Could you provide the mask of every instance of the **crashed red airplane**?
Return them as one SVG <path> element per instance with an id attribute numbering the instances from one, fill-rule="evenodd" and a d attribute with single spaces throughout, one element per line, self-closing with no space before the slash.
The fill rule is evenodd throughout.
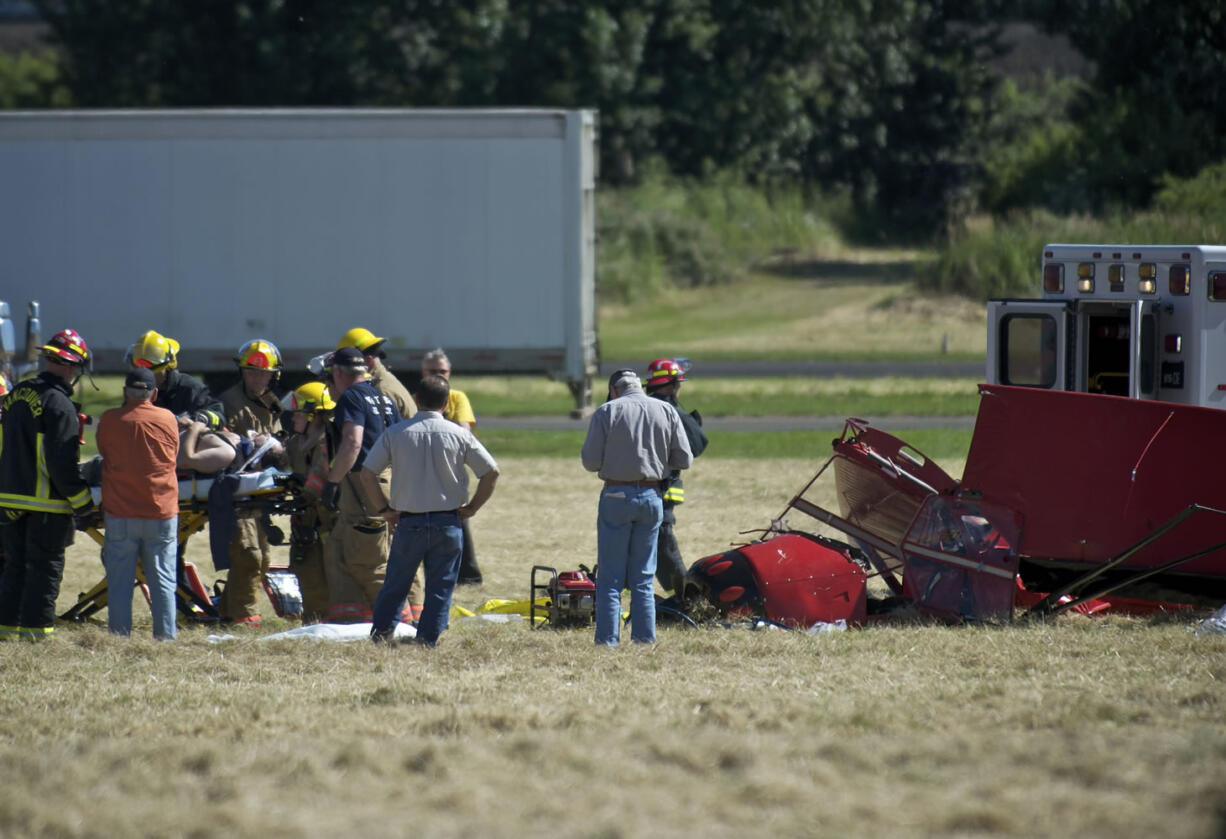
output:
<path id="1" fill-rule="evenodd" d="M 956 480 L 903 440 L 849 418 L 828 462 L 784 510 L 805 513 L 846 536 L 848 543 L 791 533 L 701 560 L 690 570 L 690 581 L 720 608 L 747 610 L 792 626 L 840 619 L 863 623 L 901 599 L 930 614 L 953 620 L 1008 620 L 1018 607 L 1042 615 L 1073 608 L 1088 612 L 1109 608 L 1137 611 L 1221 605 L 1226 598 L 1226 484 L 1205 457 L 1226 432 L 1226 246 L 1046 245 L 1041 259 L 1043 299 L 988 301 L 987 378 L 962 479 Z M 812 501 L 807 494 L 829 467 L 833 467 L 838 512 Z M 876 603 L 864 596 L 866 573 L 880 575 L 895 597 Z M 785 530 L 781 515 L 770 530 Z"/>
<path id="2" fill-rule="evenodd" d="M 1017 607 L 1044 614 L 1079 606 L 1144 611 L 1165 607 L 1221 605 L 1226 596 L 1226 481 L 1191 460 L 1190 440 L 1218 439 L 1226 433 L 1226 411 L 1114 397 L 983 384 L 979 413 L 961 482 L 900 439 L 856 419 L 848 419 L 828 461 L 790 502 L 775 526 L 792 510 L 812 517 L 847 536 L 848 543 L 794 531 L 698 561 L 689 569 L 690 581 L 721 609 L 759 611 L 767 619 L 794 626 L 839 620 L 858 625 L 887 609 L 867 598 L 867 577 L 877 573 L 894 594 L 934 616 L 956 620 L 1008 620 Z M 806 497 L 825 472 L 832 467 L 839 510 L 829 510 Z"/>

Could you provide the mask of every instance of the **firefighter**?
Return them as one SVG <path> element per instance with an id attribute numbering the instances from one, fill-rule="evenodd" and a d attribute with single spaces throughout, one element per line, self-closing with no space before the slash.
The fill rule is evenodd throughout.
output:
<path id="1" fill-rule="evenodd" d="M 243 344 L 234 360 L 240 372 L 240 381 L 221 395 L 228 428 L 239 435 L 251 438 L 260 434 L 274 436 L 280 428 L 281 404 L 271 388 L 282 368 L 282 356 L 271 341 L 256 339 Z M 256 608 L 262 576 L 267 573 L 270 561 L 270 548 L 267 534 L 261 524 L 259 510 L 251 509 L 239 512 L 236 533 L 229 546 L 230 570 L 217 606 L 223 621 L 250 626 L 260 626 L 260 616 Z M 287 463 L 283 447 L 276 441 L 261 463 L 283 468 Z"/>
<path id="2" fill-rule="evenodd" d="M 336 406 L 324 382 L 309 382 L 294 390 L 283 402 L 283 407 L 289 415 L 289 435 L 285 442 L 290 471 L 303 479 L 304 493 L 311 501 L 307 510 L 291 517 L 290 569 L 297 577 L 303 601 L 303 623 L 314 623 L 323 619 L 327 611 L 329 594 L 323 547 L 337 516 L 318 502 L 330 467 L 325 429 Z"/>
<path id="3" fill-rule="evenodd" d="M 63 573 L 65 549 L 73 542 L 74 526 L 82 530 L 98 522 L 99 514 L 78 468 L 81 427 L 80 407 L 70 399 L 75 385 L 90 360 L 88 346 L 78 333 L 68 328 L 55 334 L 41 349 L 45 370 L 36 378 L 19 383 L 4 397 L 1 430 L 4 445 L 0 455 L 0 535 L 6 559 L 0 578 L 0 638 L 23 638 L 34 640 L 48 637 L 54 632 L 55 606 Z"/>
<path id="4" fill-rule="evenodd" d="M 354 347 L 344 347 L 334 352 L 330 363 L 336 407 L 332 419 L 333 457 L 321 499 L 322 503 L 338 516 L 325 547 L 325 557 L 330 594 L 327 618 L 330 622 L 350 623 L 371 621 L 375 599 L 385 579 L 391 535 L 381 509 L 368 498 L 357 476 L 369 450 L 384 429 L 402 421 L 392 399 L 374 388 L 361 351 Z M 414 615 L 420 615 L 421 594 L 418 589 L 412 602 Z M 385 473 L 378 478 L 386 488 L 391 476 Z"/>
<path id="5" fill-rule="evenodd" d="M 361 352 L 370 375 L 370 381 L 376 390 L 390 397 L 403 419 L 411 418 L 416 412 L 415 404 L 409 392 L 405 387 L 383 362 L 386 357 L 386 353 L 383 348 L 386 339 L 378 337 L 369 330 L 361 327 L 354 327 L 346 332 L 337 344 L 337 350 L 347 347 L 355 347 Z"/>
<path id="6" fill-rule="evenodd" d="M 656 577 L 662 587 L 682 598 L 686 570 L 675 535 L 675 508 L 684 502 L 684 489 L 679 470 L 672 470 L 668 478 L 661 482 L 663 501 L 663 519 L 658 533 Z M 698 458 L 709 444 L 702 427 L 702 419 L 698 411 L 685 412 L 679 405 L 678 396 L 686 375 L 683 366 L 672 358 L 660 358 L 649 364 L 646 388 L 649 395 L 672 405 L 680 418 L 693 456 Z"/>
<path id="7" fill-rule="evenodd" d="M 157 387 L 156 406 L 169 410 L 179 418 L 180 427 L 186 427 L 193 419 L 203 422 L 213 431 L 224 425 L 224 409 L 220 400 L 213 396 L 203 382 L 178 370 L 178 354 L 180 346 L 177 341 L 151 330 L 144 333 L 129 348 L 126 355 L 127 364 L 133 368 L 143 367 L 153 371 Z"/>

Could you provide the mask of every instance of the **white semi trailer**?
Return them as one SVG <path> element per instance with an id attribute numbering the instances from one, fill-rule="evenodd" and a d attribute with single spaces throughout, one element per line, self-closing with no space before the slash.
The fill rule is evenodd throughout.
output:
<path id="1" fill-rule="evenodd" d="M 288 371 L 298 371 L 353 326 L 363 326 L 385 338 L 391 368 L 415 372 L 422 352 L 442 345 L 460 372 L 543 373 L 569 384 L 579 410 L 588 407 L 598 362 L 595 316 L 596 113 L 585 110 L 524 110 L 277 109 L 271 110 L 54 111 L 0 113 L 0 295 L 18 314 L 29 300 L 40 300 L 43 330 L 77 329 L 95 354 L 95 371 L 121 371 L 127 347 L 150 328 L 181 342 L 180 369 L 207 374 L 233 373 L 236 348 L 252 338 L 270 339 L 281 349 Z"/>

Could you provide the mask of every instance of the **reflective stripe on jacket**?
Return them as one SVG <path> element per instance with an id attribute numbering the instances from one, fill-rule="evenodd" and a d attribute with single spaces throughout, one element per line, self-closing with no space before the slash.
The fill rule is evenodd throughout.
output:
<path id="1" fill-rule="evenodd" d="M 690 446 L 693 457 L 699 457 L 708 446 L 708 439 L 702 427 L 700 418 L 694 413 L 688 413 L 681 408 L 675 396 L 667 396 L 660 394 L 652 394 L 652 397 L 668 403 L 675 409 L 680 420 Z M 685 499 L 681 470 L 672 470 L 667 478 L 661 482 L 662 499 L 665 504 L 683 504 Z"/>
<path id="2" fill-rule="evenodd" d="M 0 449 L 0 507 L 33 512 L 68 514 L 92 506 L 92 497 L 79 472 L 79 431 L 78 406 L 70 400 L 71 388 L 64 380 L 45 371 L 38 378 L 21 382 L 3 399 L 3 417 L 0 421 L 3 445 Z"/>

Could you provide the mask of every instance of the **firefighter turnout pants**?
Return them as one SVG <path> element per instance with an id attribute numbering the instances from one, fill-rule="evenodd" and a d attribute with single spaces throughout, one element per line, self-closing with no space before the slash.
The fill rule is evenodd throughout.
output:
<path id="1" fill-rule="evenodd" d="M 262 587 L 261 578 L 268 570 L 270 562 L 270 550 L 267 536 L 259 520 L 259 513 L 254 511 L 243 511 L 238 516 L 236 532 L 229 545 L 229 555 L 231 566 L 217 608 L 223 620 L 232 620 L 236 623 L 257 626 L 261 623 L 257 605 Z"/>
<path id="2" fill-rule="evenodd" d="M 325 565 L 325 544 L 334 525 L 335 516 L 325 510 L 315 508 L 302 515 L 300 520 L 296 515 L 291 523 L 290 568 L 297 578 L 303 602 L 303 623 L 315 623 L 325 619 L 329 603 L 329 590 Z"/>
<path id="3" fill-rule="evenodd" d="M 11 520 L 5 512 L 0 511 L 0 543 L 3 547 L 4 560 L 0 578 L 0 639 L 24 638 L 34 640 L 50 636 L 54 631 L 55 609 L 63 574 L 66 548 L 74 542 L 73 516 L 65 514 L 24 512 Z"/>
<path id="4" fill-rule="evenodd" d="M 341 484 L 338 516 L 324 547 L 325 567 L 329 590 L 328 621 L 342 623 L 368 622 L 372 620 L 375 600 L 385 580 L 391 534 L 383 518 L 367 515 L 364 499 L 359 496 L 358 478 L 351 473 Z M 411 588 L 405 617 L 419 617 L 424 600 L 420 572 Z M 380 475 L 380 482 L 387 486 L 388 474 Z"/>
<path id="5" fill-rule="evenodd" d="M 663 518 L 658 532 L 657 543 L 657 560 L 656 577 L 661 587 L 665 590 L 681 594 L 686 570 L 675 534 L 675 525 L 676 521 L 675 510 L 676 505 L 665 501 L 663 505 Z"/>

